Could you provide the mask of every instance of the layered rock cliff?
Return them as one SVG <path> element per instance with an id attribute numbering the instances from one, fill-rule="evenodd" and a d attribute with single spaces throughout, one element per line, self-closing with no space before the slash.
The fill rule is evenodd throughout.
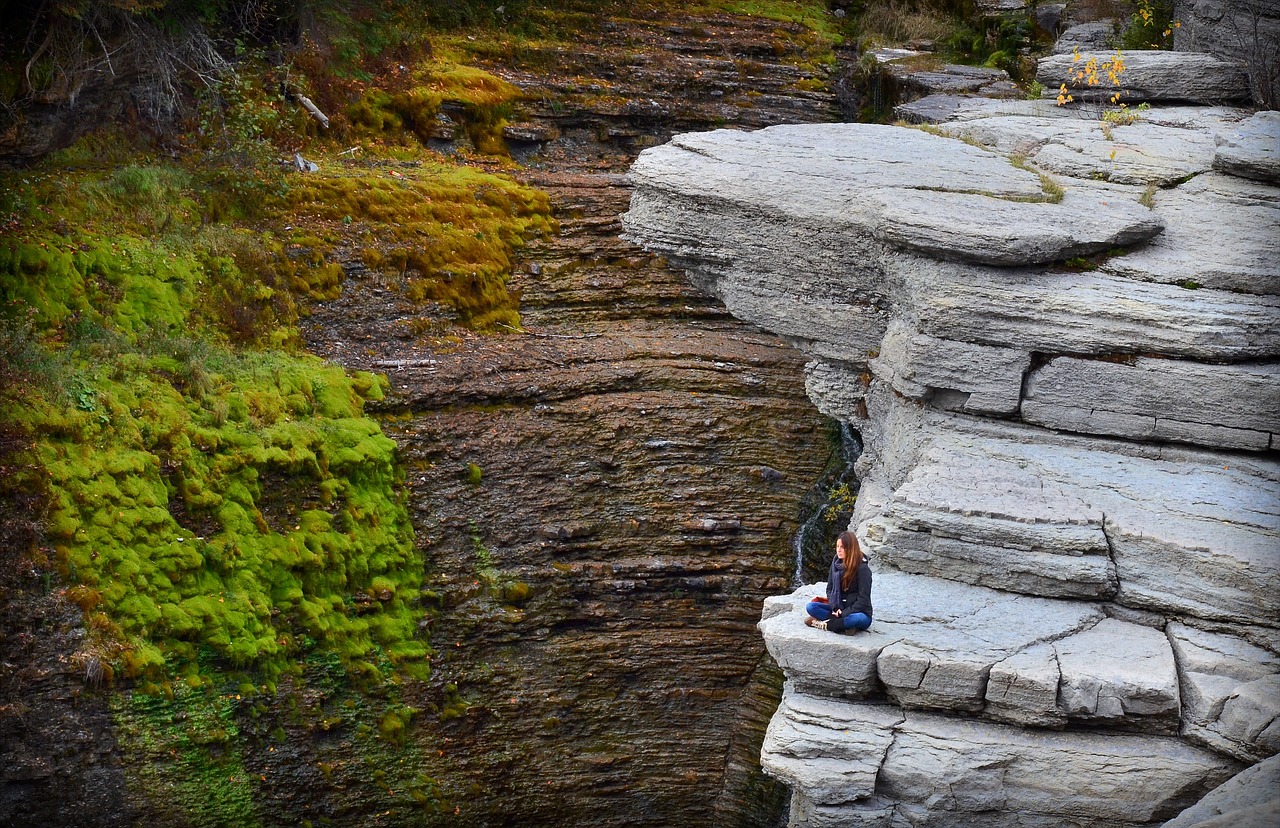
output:
<path id="1" fill-rule="evenodd" d="M 807 392 L 819 409 L 852 425 L 863 436 L 862 489 L 853 523 L 876 567 L 875 622 L 868 632 L 840 636 L 803 626 L 803 605 L 822 585 L 767 600 L 759 629 L 789 681 L 764 743 L 763 765 L 793 787 L 791 825 L 1139 826 L 1168 819 L 1246 766 L 1280 751 L 1280 468 L 1275 455 L 1280 424 L 1280 270 L 1273 252 L 1280 220 L 1275 114 L 1195 106 L 1152 110 L 1135 123 L 1114 125 L 1070 114 L 1049 102 L 974 101 L 933 130 L 848 124 L 685 135 L 642 154 L 632 171 L 636 189 L 624 225 L 629 236 L 680 265 L 738 315 L 788 337 L 807 354 Z"/>

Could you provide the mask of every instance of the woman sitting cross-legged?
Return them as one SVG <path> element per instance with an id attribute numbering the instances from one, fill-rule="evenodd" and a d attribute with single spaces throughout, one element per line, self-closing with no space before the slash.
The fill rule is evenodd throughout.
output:
<path id="1" fill-rule="evenodd" d="M 806 625 L 834 632 L 849 630 L 866 630 L 872 623 L 872 605 L 871 600 L 872 574 L 855 534 L 847 530 L 839 536 L 828 579 L 826 603 L 819 599 L 811 602 L 806 606 Z"/>

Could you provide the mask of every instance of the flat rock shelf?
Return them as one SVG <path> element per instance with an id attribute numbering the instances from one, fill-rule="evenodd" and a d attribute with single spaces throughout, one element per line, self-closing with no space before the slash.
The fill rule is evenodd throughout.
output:
<path id="1" fill-rule="evenodd" d="M 759 629 L 788 682 L 762 748 L 763 767 L 792 787 L 791 826 L 1151 826 L 1170 819 L 1240 771 L 1280 752 L 1280 335 L 1280 272 L 1274 252 L 1280 205 L 1273 169 L 1277 119 L 1220 106 L 1155 107 L 1131 124 L 1108 126 L 1040 101 L 957 100 L 938 107 L 943 121 L 930 129 L 849 124 L 686 135 L 642 154 L 631 172 L 636 188 L 624 224 L 628 237 L 667 257 L 740 316 L 790 338 L 808 357 L 805 387 L 816 406 L 862 434 L 861 488 L 853 523 L 875 567 L 875 620 L 869 632 L 837 635 L 804 626 L 804 604 L 824 589 L 817 583 L 766 601 Z M 1254 773 L 1194 813 L 1276 814 L 1275 794 L 1257 793 L 1267 774 Z M 1196 89 L 1167 86 L 1152 99 L 1200 97 Z M 1164 57 L 1133 61 L 1158 84 Z"/>

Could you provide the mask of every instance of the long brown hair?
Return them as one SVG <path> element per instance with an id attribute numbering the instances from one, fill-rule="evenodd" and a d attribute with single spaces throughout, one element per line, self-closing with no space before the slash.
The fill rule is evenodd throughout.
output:
<path id="1" fill-rule="evenodd" d="M 864 555 L 856 536 L 852 531 L 845 531 L 839 535 L 838 542 L 844 547 L 846 554 L 843 564 L 844 569 L 841 579 L 841 592 L 849 590 L 855 579 L 857 571 L 864 559 Z"/>

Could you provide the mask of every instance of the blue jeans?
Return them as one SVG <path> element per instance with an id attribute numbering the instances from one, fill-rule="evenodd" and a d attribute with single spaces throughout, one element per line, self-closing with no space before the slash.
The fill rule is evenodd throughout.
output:
<path id="1" fill-rule="evenodd" d="M 863 613 L 853 613 L 847 616 L 833 617 L 829 605 L 824 602 L 812 601 L 807 604 L 806 613 L 820 621 L 828 621 L 828 630 L 834 625 L 840 625 L 836 631 L 855 630 L 865 630 L 870 627 L 872 620 L 869 616 Z"/>

